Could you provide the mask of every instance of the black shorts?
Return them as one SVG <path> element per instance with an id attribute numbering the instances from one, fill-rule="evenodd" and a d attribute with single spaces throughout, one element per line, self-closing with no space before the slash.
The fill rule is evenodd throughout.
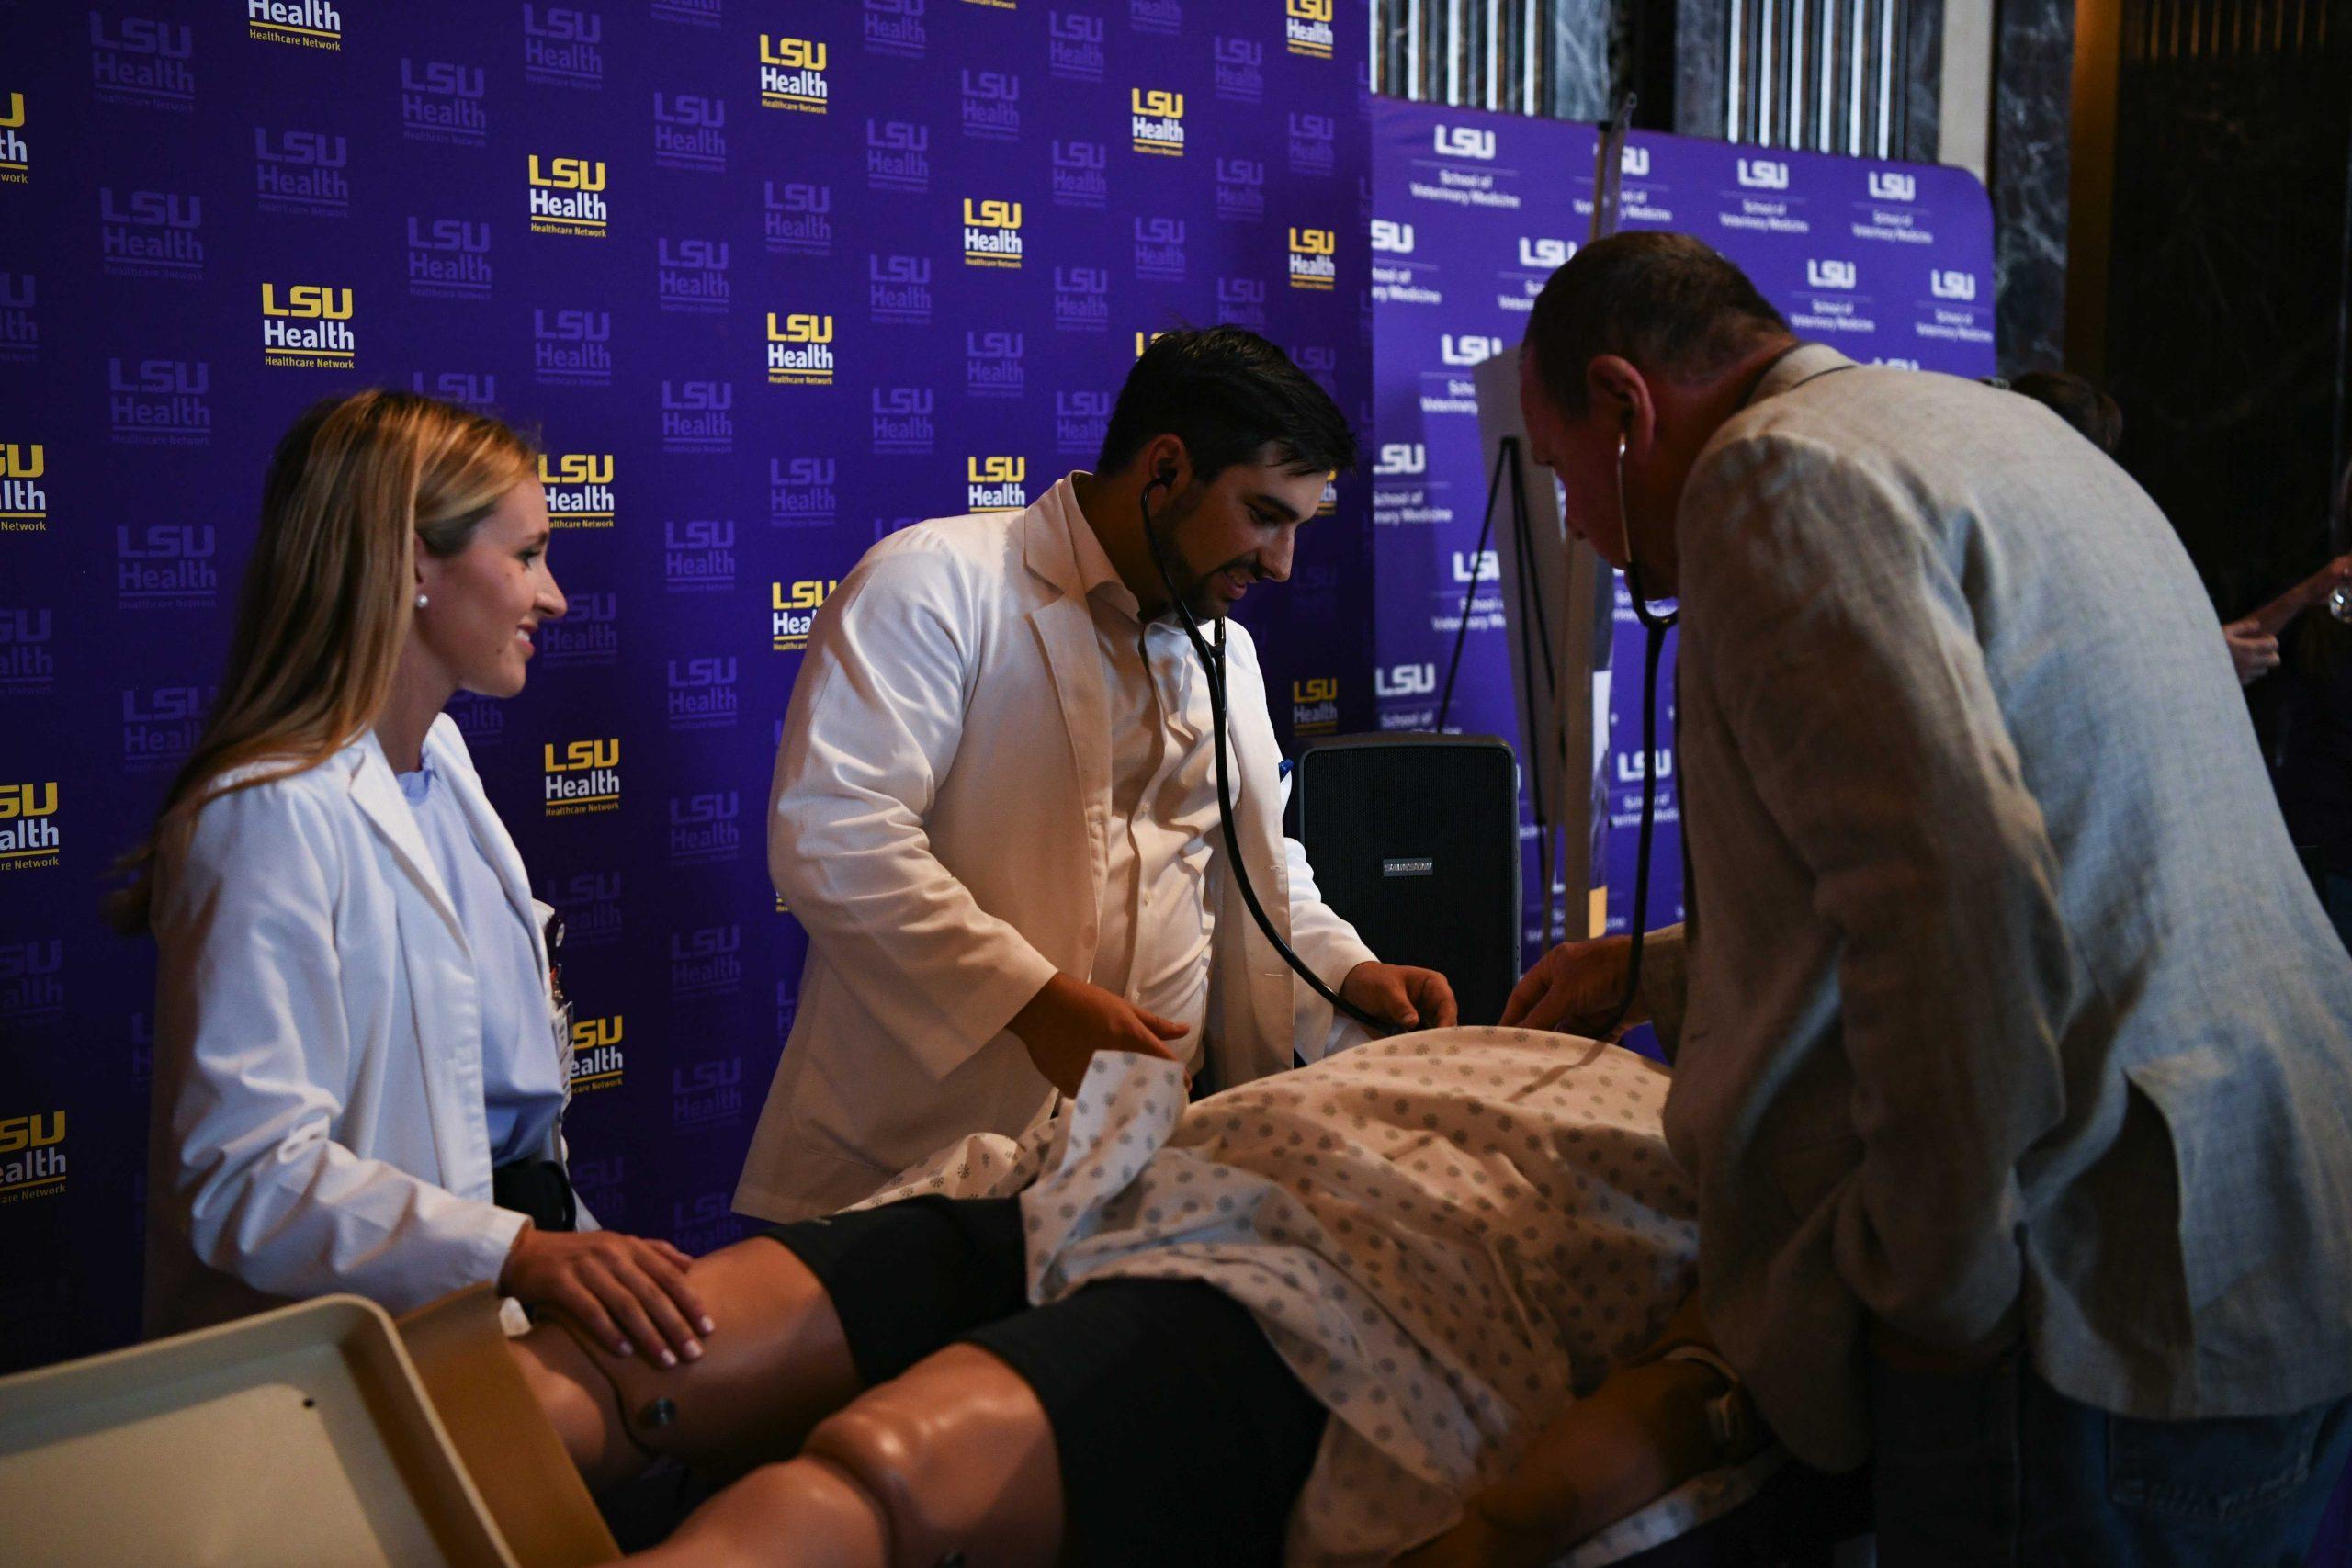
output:
<path id="1" fill-rule="evenodd" d="M 1016 1199 L 959 1201 L 927 1195 L 876 1208 L 779 1226 L 766 1233 L 803 1261 L 829 1292 L 861 1379 L 869 1386 L 889 1380 L 952 1342 L 976 1343 L 1009 1365 L 1035 1392 L 1055 1436 L 1066 1506 L 1068 1560 L 1076 1563 L 1196 1565 L 1278 1562 L 1287 1517 L 1314 1462 L 1327 1415 L 1275 1351 L 1249 1311 L 1209 1285 L 1191 1280 L 1106 1280 L 1040 1309 L 1027 1305 L 1022 1217 Z"/>

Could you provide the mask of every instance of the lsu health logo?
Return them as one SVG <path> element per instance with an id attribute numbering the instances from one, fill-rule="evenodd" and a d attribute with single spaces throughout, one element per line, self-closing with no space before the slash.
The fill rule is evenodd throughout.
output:
<path id="1" fill-rule="evenodd" d="M 1370 239 L 1372 251 L 1378 254 L 1410 254 L 1416 250 L 1417 239 L 1414 226 L 1408 221 L 1374 218 L 1371 221 Z"/>
<path id="2" fill-rule="evenodd" d="M 1023 218 L 1022 202 L 993 199 L 974 200 L 968 196 L 962 200 L 962 234 L 965 264 L 975 267 L 1017 270 L 1021 265 L 1023 250 L 1022 230 Z"/>
<path id="3" fill-rule="evenodd" d="M 107 15 L 93 8 L 88 15 L 93 93 L 98 102 L 192 114 L 198 82 L 192 66 L 192 29 L 186 24 L 175 25 L 144 17 Z"/>
<path id="4" fill-rule="evenodd" d="M 837 358 L 831 346 L 834 335 L 834 318 L 829 314 L 794 313 L 781 316 L 771 310 L 766 317 L 766 376 L 769 385 L 832 386 Z"/>
<path id="5" fill-rule="evenodd" d="M 865 170 L 869 188 L 926 194 L 931 188 L 932 167 L 928 153 L 929 128 L 915 122 L 866 120 Z"/>
<path id="6" fill-rule="evenodd" d="M 1492 130 L 1465 126 L 1450 126 L 1440 123 L 1433 128 L 1433 150 L 1439 156 L 1484 162 L 1492 161 L 1497 155 L 1497 136 Z"/>
<path id="7" fill-rule="evenodd" d="M 542 453 L 538 458 L 538 477 L 544 488 L 552 527 L 610 528 L 615 523 L 614 457 L 609 453 Z"/>
<path id="8" fill-rule="evenodd" d="M 1385 443 L 1379 446 L 1373 468 L 1374 477 L 1412 477 L 1425 474 L 1427 466 L 1426 446 L 1421 443 Z"/>
<path id="9" fill-rule="evenodd" d="M 739 792 L 728 791 L 669 797 L 668 806 L 669 862 L 673 866 L 722 862 L 737 858 L 743 847 L 741 823 L 741 803 Z"/>
<path id="10" fill-rule="evenodd" d="M 532 232 L 602 239 L 606 233 L 611 211 L 605 192 L 608 175 L 604 161 L 551 156 L 544 160 L 536 152 L 527 155 L 527 195 Z"/>
<path id="11" fill-rule="evenodd" d="M 1102 142 L 1057 140 L 1052 143 L 1051 197 L 1057 206 L 1099 210 L 1106 207 L 1108 198 L 1107 148 Z"/>
<path id="12" fill-rule="evenodd" d="M 456 219 L 410 217 L 406 220 L 408 291 L 420 298 L 470 299 L 488 299 L 495 278 L 491 255 L 492 240 L 489 223 Z"/>
<path id="13" fill-rule="evenodd" d="M 37 279 L 33 275 L 0 272 L 0 361 L 31 363 L 39 360 L 40 322 L 37 311 Z"/>
<path id="14" fill-rule="evenodd" d="M 625 1073 L 625 1014 L 616 1013 L 611 1016 L 573 1021 L 570 1042 L 570 1089 L 575 1094 L 619 1087 Z"/>
<path id="15" fill-rule="evenodd" d="M 1143 153 L 1181 157 L 1184 150 L 1184 96 L 1181 92 L 1131 87 L 1131 138 L 1134 151 Z"/>
<path id="16" fill-rule="evenodd" d="M 102 186 L 98 192 L 100 254 L 103 269 L 110 275 L 201 280 L 207 252 L 201 235 L 203 204 L 199 195 Z"/>
<path id="17" fill-rule="evenodd" d="M 1136 31 L 1174 36 L 1182 31 L 1182 15 L 1181 0 L 1129 0 L 1129 24 Z"/>
<path id="18" fill-rule="evenodd" d="M 621 935 L 624 919 L 624 878 L 620 870 L 580 872 L 550 882 L 542 888 L 541 897 L 561 913 L 565 929 L 563 955 L 580 948 L 608 945 Z"/>
<path id="19" fill-rule="evenodd" d="M 1048 13 L 1048 73 L 1057 79 L 1091 84 L 1102 83 L 1106 69 L 1105 26 L 1102 16 L 1071 11 L 1053 10 Z"/>
<path id="20" fill-rule="evenodd" d="M 967 394 L 972 397 L 993 399 L 1018 399 L 1025 394 L 1025 339 L 1023 333 L 1000 330 L 967 331 Z"/>
<path id="21" fill-rule="evenodd" d="M 1217 157 L 1216 166 L 1216 204 L 1219 220 L 1254 222 L 1262 220 L 1266 212 L 1264 163 L 1257 159 Z"/>
<path id="22" fill-rule="evenodd" d="M 868 52 L 920 61 L 927 51 L 926 0 L 862 0 L 864 46 Z"/>
<path id="23" fill-rule="evenodd" d="M 0 1204 L 55 1196 L 65 1191 L 68 1169 L 64 1141 L 66 1134 L 66 1111 L 59 1109 L 28 1115 L 0 1117 Z"/>
<path id="24" fill-rule="evenodd" d="M 1858 281 L 1858 268 L 1852 261 L 1830 259 L 1808 259 L 1806 265 L 1806 279 L 1808 287 L 1816 289 L 1848 291 L 1856 288 Z"/>
<path id="25" fill-rule="evenodd" d="M 732 1056 L 672 1066 L 672 1109 L 673 1131 L 683 1133 L 728 1126 L 740 1122 L 746 1108 L 741 1057 Z M 740 989 L 741 972 L 741 953 L 727 953 L 698 957 L 683 963 L 673 957 L 673 999 L 727 995 Z M 709 938 L 717 931 L 738 930 L 730 927 L 673 935 L 673 953 L 682 939 Z M 682 976 L 709 976 L 709 984 L 679 980 Z"/>
<path id="26" fill-rule="evenodd" d="M 54 686 L 56 660 L 51 649 L 54 635 L 54 615 L 49 608 L 0 609 L 0 696 L 43 694 Z"/>
<path id="27" fill-rule="evenodd" d="M 763 232 L 766 247 L 771 254 L 826 257 L 831 254 L 833 240 L 831 215 L 833 200 L 831 186 L 804 182 L 780 182 L 763 181 Z"/>
<path id="28" fill-rule="evenodd" d="M 1329 291 L 1336 287 L 1336 233 L 1332 230 L 1291 226 L 1288 231 L 1287 268 L 1289 283 L 1295 288 Z"/>
<path id="29" fill-rule="evenodd" d="M 1973 274 L 1962 270 L 1935 269 L 1929 273 L 1930 293 L 1935 299 L 1950 301 L 1973 301 L 1977 296 L 1977 281 Z"/>
<path id="30" fill-rule="evenodd" d="M 818 612 L 839 584 L 837 580 L 816 580 L 778 581 L 771 582 L 771 636 L 773 651 L 798 651 L 806 649 Z"/>
<path id="31" fill-rule="evenodd" d="M 728 241 L 663 237 L 657 240 L 656 268 L 656 296 L 659 308 L 667 311 L 724 315 L 731 305 L 730 247 Z"/>
<path id="32" fill-rule="evenodd" d="M 932 258 L 922 255 L 886 255 L 877 254 L 869 255 L 868 303 L 870 318 L 879 325 L 926 327 L 931 324 L 933 306 Z"/>
<path id="33" fill-rule="evenodd" d="M 541 85 L 601 90 L 605 81 L 605 59 L 602 52 L 602 22 L 599 15 L 568 7 L 526 4 L 523 8 L 523 39 L 525 71 L 527 79 Z"/>
<path id="34" fill-rule="evenodd" d="M 730 591 L 735 587 L 737 529 L 732 519 L 665 520 L 663 525 L 663 562 L 666 591 L 673 592 Z"/>
<path id="35" fill-rule="evenodd" d="M 560 751 L 554 741 L 543 745 L 543 790 L 546 812 L 548 818 L 617 811 L 621 800 L 620 744 L 617 737 L 571 741 Z"/>
<path id="36" fill-rule="evenodd" d="M 1393 664 L 1374 671 L 1375 696 L 1385 700 L 1412 699 L 1434 695 L 1437 690 L 1437 673 L 1434 662 Z"/>
<path id="37" fill-rule="evenodd" d="M 1014 512 L 1024 510 L 1029 503 L 1025 488 L 1026 457 L 1007 456 L 970 457 L 967 460 L 967 510 L 973 513 Z"/>
<path id="38" fill-rule="evenodd" d="M 0 943 L 0 1019 L 26 1022 L 40 1021 L 62 1015 L 65 998 L 62 976 L 62 939 L 52 938 L 45 942 Z"/>
<path id="39" fill-rule="evenodd" d="M 1495 335 L 1442 333 L 1441 337 L 1441 361 L 1447 367 L 1474 367 L 1502 352 L 1505 340 Z"/>
<path id="40" fill-rule="evenodd" d="M 1285 44 L 1290 53 L 1327 61 L 1332 58 L 1334 43 L 1333 0 L 1285 0 Z"/>
<path id="41" fill-rule="evenodd" d="M 743 976 L 741 925 L 730 924 L 672 932 L 670 945 L 670 982 L 673 998 L 729 993 L 739 988 Z M 693 1068 L 673 1068 L 673 1091 L 682 1101 L 692 1093 L 706 1092 L 716 1085 L 741 1086 L 740 1062 L 703 1063 Z M 741 1096 L 738 1086 L 733 1097 L 735 1112 L 741 1110 Z"/>
<path id="42" fill-rule="evenodd" d="M 1745 188 L 1784 192 L 1790 186 L 1790 168 L 1788 163 L 1770 159 L 1743 157 L 1736 161 L 1736 175 L 1738 185 Z"/>
<path id="43" fill-rule="evenodd" d="M 732 656 L 667 660 L 666 713 L 672 731 L 704 730 L 735 726 L 740 711 L 738 686 L 739 660 Z"/>
<path id="44" fill-rule="evenodd" d="M 169 686 L 122 690 L 121 694 L 122 761 L 127 770 L 137 771 L 176 765 L 185 761 L 199 739 L 205 716 L 217 694 L 217 687 Z"/>
<path id="45" fill-rule="evenodd" d="M 107 363 L 110 440 L 119 445 L 209 446 L 212 429 L 209 361 L 110 358 Z"/>
<path id="46" fill-rule="evenodd" d="M 966 66 L 961 73 L 961 123 L 963 133 L 969 138 L 1002 141 L 1017 141 L 1021 134 L 1021 85 L 1018 75 L 994 71 L 976 71 Z"/>
<path id="47" fill-rule="evenodd" d="M 1293 681 L 1293 734 L 1324 734 L 1335 732 L 1339 718 L 1338 696 L 1339 685 L 1337 678 L 1326 676 Z"/>
<path id="48" fill-rule="evenodd" d="M 769 467 L 770 525 L 774 527 L 805 528 L 832 525 L 838 515 L 837 463 L 832 457 L 771 457 Z"/>
<path id="49" fill-rule="evenodd" d="M 0 184 L 28 184 L 31 154 L 29 144 L 21 133 L 27 123 L 25 98 L 21 92 L 11 92 L 0 104 Z"/>
<path id="50" fill-rule="evenodd" d="M 45 489 L 40 482 L 46 474 L 45 445 L 38 444 L 0 443 L 0 532 L 36 532 L 47 530 L 49 506 Z"/>
<path id="51" fill-rule="evenodd" d="M 1287 152 L 1292 173 L 1301 175 L 1329 175 L 1336 170 L 1337 126 L 1332 116 L 1292 110 L 1288 116 Z"/>
<path id="52" fill-rule="evenodd" d="M 1108 267 L 1057 265 L 1054 270 L 1054 301 L 1055 325 L 1058 331 L 1106 332 L 1110 315 Z"/>
<path id="53" fill-rule="evenodd" d="M 1263 47 L 1256 40 L 1245 38 L 1230 38 L 1219 35 L 1214 39 L 1214 92 L 1220 100 L 1253 104 L 1261 103 L 1264 90 Z"/>
<path id="54" fill-rule="evenodd" d="M 60 863 L 62 835 L 54 819 L 59 809 L 59 789 L 55 780 L 41 784 L 0 784 L 0 872 L 53 867 Z"/>
<path id="55" fill-rule="evenodd" d="M 829 51 L 824 41 L 763 34 L 760 36 L 759 85 L 762 106 L 771 109 L 822 115 L 828 109 L 831 85 L 827 76 Z"/>
<path id="56" fill-rule="evenodd" d="M 731 382 L 710 380 L 682 380 L 674 382 L 664 379 L 661 389 L 661 427 L 663 451 L 679 455 L 719 455 L 732 452 L 735 434 L 731 412 L 733 400 Z"/>
<path id="57" fill-rule="evenodd" d="M 1517 256 L 1519 268 L 1525 272 L 1549 275 L 1573 257 L 1578 248 L 1576 242 L 1555 237 L 1521 236 L 1518 241 Z"/>
<path id="58" fill-rule="evenodd" d="M 479 412 L 491 412 L 499 406 L 496 374 L 490 371 L 412 371 L 412 389 L 422 395 L 434 397 Z"/>
<path id="59" fill-rule="evenodd" d="M 248 37 L 258 40 L 338 52 L 343 41 L 343 19 L 334 6 L 326 0 L 244 0 Z"/>
<path id="60" fill-rule="evenodd" d="M 1265 280 L 1253 276 L 1221 276 L 1217 282 L 1217 319 L 1219 322 L 1262 330 L 1267 322 L 1267 296 Z"/>
<path id="61" fill-rule="evenodd" d="M 1100 390 L 1057 390 L 1055 423 L 1057 449 L 1067 455 L 1091 457 L 1102 449 L 1114 401 L 1111 393 Z"/>
<path id="62" fill-rule="evenodd" d="M 609 388 L 614 366 L 611 317 L 608 311 L 533 307 L 534 378 L 541 385 Z"/>
<path id="63" fill-rule="evenodd" d="M 1908 174 L 1883 171 L 1871 171 L 1868 175 L 1868 194 L 1871 199 L 1904 204 L 1917 201 L 1917 177 Z"/>
<path id="64" fill-rule="evenodd" d="M 656 92 L 653 102 L 653 162 L 657 166 L 695 172 L 726 173 L 728 159 L 725 100 L 717 96 Z"/>
<path id="65" fill-rule="evenodd" d="M 266 282 L 261 285 L 264 362 L 270 367 L 345 370 L 355 366 L 356 350 L 353 289 L 324 285 L 280 285 Z"/>
<path id="66" fill-rule="evenodd" d="M 574 592 L 568 596 L 568 611 L 562 618 L 543 624 L 537 634 L 538 661 L 549 668 L 611 667 L 618 661 L 617 595 L 613 592 Z"/>
<path id="67" fill-rule="evenodd" d="M 488 128 L 485 73 L 481 67 L 402 57 L 401 63 L 400 102 L 401 132 L 406 139 L 424 142 L 477 147 L 485 146 Z"/>
<path id="68" fill-rule="evenodd" d="M 1186 276 L 1185 222 L 1180 218 L 1137 216 L 1133 220 L 1135 271 L 1138 280 L 1182 282 Z"/>
<path id="69" fill-rule="evenodd" d="M 877 456 L 931 456 L 935 449 L 935 392 L 929 387 L 873 388 L 871 391 L 871 451 Z"/>
<path id="70" fill-rule="evenodd" d="M 1494 549 L 1484 549 L 1472 552 L 1451 551 L 1451 580 L 1457 585 L 1500 582 L 1499 552 Z"/>

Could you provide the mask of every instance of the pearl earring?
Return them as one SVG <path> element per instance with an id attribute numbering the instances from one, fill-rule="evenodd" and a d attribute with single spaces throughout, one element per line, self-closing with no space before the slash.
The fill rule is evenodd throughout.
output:
<path id="1" fill-rule="evenodd" d="M 429 603 L 428 596 L 421 591 L 417 595 L 415 601 L 415 609 L 422 610 L 426 608 Z"/>

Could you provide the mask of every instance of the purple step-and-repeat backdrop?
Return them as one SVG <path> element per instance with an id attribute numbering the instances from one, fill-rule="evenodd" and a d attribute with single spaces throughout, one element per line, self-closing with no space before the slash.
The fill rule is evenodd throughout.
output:
<path id="1" fill-rule="evenodd" d="M 526 694 L 456 710 L 539 891 L 567 916 L 581 1076 L 570 1125 L 583 1194 L 607 1222 L 706 1249 L 738 1234 L 727 1202 L 791 1013 L 804 940 L 767 886 L 762 821 L 775 732 L 812 613 L 874 539 L 916 517 L 1023 504 L 1094 453 L 1112 399 L 1145 333 L 1222 320 L 1263 330 L 1368 418 L 1363 9 L 1315 0 L 629 0 L 484 6 L 445 0 L 107 0 L 0 12 L 0 1368 L 88 1350 L 134 1333 L 152 1023 L 152 946 L 107 934 L 96 914 L 103 869 L 141 832 L 216 683 L 268 447 L 300 407 L 362 383 L 413 388 L 497 411 L 539 433 L 570 619 L 547 628 Z M 1358 476 L 1303 540 L 1296 582 L 1251 608 L 1283 727 L 1306 733 L 1370 723 L 1369 479 Z"/>
<path id="2" fill-rule="evenodd" d="M 1589 126 L 1380 99 L 1373 107 L 1372 312 L 1374 331 L 1373 546 L 1378 606 L 1374 676 L 1378 727 L 1410 731 L 1433 723 L 1466 600 L 1471 623 L 1447 728 L 1517 738 L 1498 558 L 1510 521 L 1505 494 L 1486 552 L 1476 550 L 1487 486 L 1471 367 L 1521 339 L 1535 294 L 1590 231 L 1597 131 Z M 1992 218 L 1983 187 L 1962 170 L 1830 157 L 1633 132 L 1623 152 L 1620 227 L 1690 231 L 1740 264 L 1804 337 L 1829 343 L 1856 359 L 1976 377 L 1994 373 Z M 1594 705 L 1607 715 L 1605 868 L 1611 929 L 1628 921 L 1643 773 L 1640 703 L 1643 635 L 1620 580 L 1608 691 Z M 1650 921 L 1664 924 L 1680 912 L 1679 814 L 1672 773 L 1672 637 L 1660 681 L 1657 816 Z M 1533 955 L 1540 886 L 1531 845 L 1526 877 Z"/>

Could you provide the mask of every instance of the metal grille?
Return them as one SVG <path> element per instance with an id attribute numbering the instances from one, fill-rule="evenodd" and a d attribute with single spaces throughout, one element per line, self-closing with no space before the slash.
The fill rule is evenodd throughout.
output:
<path id="1" fill-rule="evenodd" d="M 1903 65 L 1908 7 L 1905 0 L 1728 0 L 1728 54 L 1725 75 L 1725 129 L 1730 141 L 1862 156 L 1895 157 L 1904 134 L 1906 73 Z"/>
<path id="2" fill-rule="evenodd" d="M 2134 0 L 2125 7 L 2121 41 L 2124 57 L 2131 61 L 2188 60 L 2327 52 L 2333 30 L 2340 36 L 2342 18 L 2332 30 L 2331 15 L 2346 9 L 2339 0 Z"/>
<path id="3" fill-rule="evenodd" d="M 1372 90 L 1407 99 L 1529 114 L 1545 113 L 1555 0 L 1372 0 Z"/>

